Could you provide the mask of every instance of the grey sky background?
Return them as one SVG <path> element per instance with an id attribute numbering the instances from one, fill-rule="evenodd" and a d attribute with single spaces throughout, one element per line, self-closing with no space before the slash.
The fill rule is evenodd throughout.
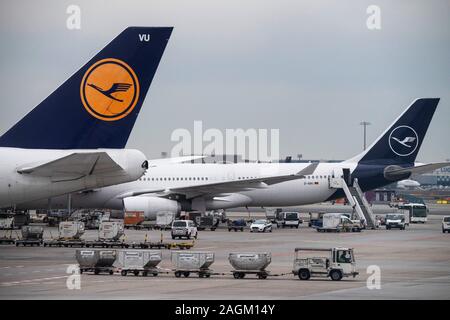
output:
<path id="1" fill-rule="evenodd" d="M 441 161 L 450 158 L 450 0 L 414 1 L 346 0 L 334 1 L 233 1 L 148 0 L 144 1 L 2 1 L 0 7 L 1 76 L 0 81 L 2 103 L 0 121 L 0 134 L 4 133 L 125 28 L 130 25 L 171 26 L 175 28 L 127 146 L 141 150 L 150 158 L 159 158 L 161 151 L 169 151 L 174 144 L 169 138 L 175 128 L 193 129 L 193 120 L 203 120 L 204 128 L 279 128 L 281 156 L 302 154 L 309 159 L 346 159 L 362 150 L 362 128 L 358 123 L 364 119 L 373 123 L 368 128 L 368 145 L 417 97 L 441 97 L 440 103 L 418 157 L 419 162 Z M 66 9 L 71 3 L 81 7 L 81 30 L 66 29 Z M 381 8 L 381 30 L 373 31 L 366 28 L 367 8 L 371 3 Z"/>

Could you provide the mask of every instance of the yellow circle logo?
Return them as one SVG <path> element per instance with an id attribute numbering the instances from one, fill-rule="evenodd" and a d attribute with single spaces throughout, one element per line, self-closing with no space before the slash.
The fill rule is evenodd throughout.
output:
<path id="1" fill-rule="evenodd" d="M 80 91 L 81 99 L 84 107 L 91 115 L 99 119 L 107 121 L 115 121 L 123 118 L 129 114 L 134 108 L 139 98 L 139 83 L 136 75 L 129 65 L 119 59 L 107 58 L 99 61 L 92 65 L 86 72 L 81 82 Z"/>

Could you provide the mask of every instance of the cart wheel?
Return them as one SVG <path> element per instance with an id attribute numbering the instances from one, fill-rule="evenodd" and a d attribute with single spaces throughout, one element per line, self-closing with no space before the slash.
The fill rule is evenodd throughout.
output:
<path id="1" fill-rule="evenodd" d="M 109 273 L 111 275 L 113 275 L 114 271 L 112 270 L 110 270 Z"/>
<path id="2" fill-rule="evenodd" d="M 121 273 L 122 276 L 126 276 L 127 275 L 127 271 L 126 270 L 122 270 Z"/>
<path id="3" fill-rule="evenodd" d="M 240 273 L 239 275 L 240 279 L 246 278 L 245 277 L 246 274 L 244 273 Z"/>
<path id="4" fill-rule="evenodd" d="M 83 269 L 80 269 L 80 274 L 83 274 Z"/>
<path id="5" fill-rule="evenodd" d="M 184 277 L 187 277 L 185 278 L 189 277 L 190 273 L 191 272 L 185 272 L 183 273 Z"/>
<path id="6" fill-rule="evenodd" d="M 199 275 L 199 278 L 203 278 L 205 275 L 202 273 L 197 274 Z"/>
<path id="7" fill-rule="evenodd" d="M 94 272 L 95 275 L 97 275 L 101 272 L 100 271 L 99 269 L 95 269 Z"/>
<path id="8" fill-rule="evenodd" d="M 19 245 L 19 243 L 14 244 L 16 245 L 17 248 Z"/>
<path id="9" fill-rule="evenodd" d="M 137 270 L 136 270 L 133 272 L 135 276 L 138 276 L 139 275 L 139 271 Z"/>
<path id="10" fill-rule="evenodd" d="M 267 277 L 267 275 L 262 273 L 260 273 L 259 275 L 258 273 L 258 278 L 261 279 L 266 279 Z"/>
<path id="11" fill-rule="evenodd" d="M 210 278 L 211 274 L 205 274 L 206 279 L 207 278 Z"/>
<path id="12" fill-rule="evenodd" d="M 175 275 L 177 278 L 181 277 L 181 272 L 177 271 L 176 270 Z"/>
<path id="13" fill-rule="evenodd" d="M 147 277 L 148 276 L 148 272 L 146 271 L 144 271 L 143 274 L 144 277 Z"/>
<path id="14" fill-rule="evenodd" d="M 158 275 L 158 273 L 156 272 L 152 274 L 154 275 L 152 276 L 157 277 Z"/>

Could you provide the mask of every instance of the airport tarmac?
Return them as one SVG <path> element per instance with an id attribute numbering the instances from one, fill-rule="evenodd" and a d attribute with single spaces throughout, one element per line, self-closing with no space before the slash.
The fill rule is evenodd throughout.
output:
<path id="1" fill-rule="evenodd" d="M 243 251 L 272 252 L 272 262 L 267 269 L 274 273 L 290 273 L 292 266 L 294 248 L 299 246 L 324 247 L 342 246 L 355 248 L 357 267 L 360 275 L 355 278 L 346 278 L 337 282 L 326 279 L 302 281 L 290 274 L 261 280 L 249 276 L 244 279 L 234 279 L 231 274 L 201 279 L 192 275 L 188 278 L 175 278 L 173 274 L 162 274 L 157 277 L 137 277 L 133 276 L 81 274 L 81 289 L 69 290 L 66 285 L 68 277 L 67 268 L 75 263 L 75 248 L 17 247 L 10 245 L 0 245 L 0 299 L 240 299 L 439 299 L 450 299 L 450 234 L 443 234 L 441 230 L 441 216 L 431 215 L 427 224 L 415 224 L 404 230 L 366 230 L 360 233 L 319 233 L 303 224 L 299 229 L 274 229 L 272 233 L 229 232 L 222 228 L 215 231 L 201 231 L 195 249 L 215 252 L 215 261 L 211 268 L 216 272 L 228 272 L 232 269 L 228 262 L 228 253 Z M 366 285 L 367 267 L 375 264 L 381 268 L 381 288 L 369 290 Z M 150 241 L 159 241 L 160 231 L 144 231 L 126 230 L 127 241 L 143 242 L 146 232 Z M 163 250 L 163 259 L 159 267 L 171 269 L 170 250 Z M 95 239 L 97 231 L 89 229 L 84 236 L 86 240 Z M 163 231 L 164 240 L 171 241 L 169 231 Z M 56 229 L 47 228 L 45 237 L 49 237 L 49 230 L 56 236 Z"/>

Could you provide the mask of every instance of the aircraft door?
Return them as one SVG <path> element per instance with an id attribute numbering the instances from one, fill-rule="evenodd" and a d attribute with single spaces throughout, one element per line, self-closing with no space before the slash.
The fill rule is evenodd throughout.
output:
<path id="1" fill-rule="evenodd" d="M 346 184 L 350 186 L 352 183 L 352 179 L 351 175 L 350 170 L 349 168 L 344 168 L 342 169 L 343 173 L 343 178 L 346 183 Z"/>

